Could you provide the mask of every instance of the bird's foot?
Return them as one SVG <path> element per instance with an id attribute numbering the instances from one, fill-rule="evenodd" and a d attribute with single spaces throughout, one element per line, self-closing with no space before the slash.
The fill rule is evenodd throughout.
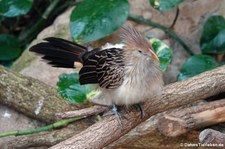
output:
<path id="1" fill-rule="evenodd" d="M 120 126 L 122 126 L 122 125 L 121 121 L 122 117 L 119 111 L 118 110 L 117 106 L 114 104 L 112 106 L 112 113 L 115 115 Z"/>
<path id="2" fill-rule="evenodd" d="M 128 119 L 126 117 L 119 112 L 119 108 L 121 107 L 114 105 L 116 104 L 112 104 L 112 106 L 111 113 L 107 113 L 102 116 L 115 115 L 120 126 L 122 126 L 121 119 L 123 118 Z"/>
<path id="3" fill-rule="evenodd" d="M 136 104 L 132 105 L 138 110 L 141 112 L 141 118 L 143 118 L 145 114 L 141 103 Z"/>

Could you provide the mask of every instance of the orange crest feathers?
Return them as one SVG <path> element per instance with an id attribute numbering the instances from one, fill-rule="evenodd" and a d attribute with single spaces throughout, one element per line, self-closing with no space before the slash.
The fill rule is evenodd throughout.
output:
<path id="1" fill-rule="evenodd" d="M 126 47 L 126 48 L 131 49 L 139 49 L 144 51 L 148 51 L 149 49 L 153 50 L 152 46 L 151 45 L 143 35 L 135 29 L 130 27 L 122 27 L 123 31 L 122 35 L 121 36 L 122 39 Z"/>

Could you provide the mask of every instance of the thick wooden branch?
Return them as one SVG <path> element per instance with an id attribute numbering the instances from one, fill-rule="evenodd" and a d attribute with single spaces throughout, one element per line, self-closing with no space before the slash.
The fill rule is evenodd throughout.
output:
<path id="1" fill-rule="evenodd" d="M 216 101 L 207 103 L 206 103 L 188 108 L 180 109 L 173 111 L 170 113 L 165 114 L 158 122 L 158 128 L 161 133 L 166 136 L 172 137 L 176 137 L 189 131 L 208 126 L 223 122 L 225 122 L 225 99 L 224 99 Z"/>
<path id="2" fill-rule="evenodd" d="M 192 131 L 184 135 L 176 137 L 166 137 L 159 132 L 157 126 L 157 122 L 159 118 L 164 114 L 160 113 L 153 116 L 140 124 L 123 136 L 114 142 L 110 144 L 106 147 L 103 148 L 106 149 L 115 149 L 119 148 L 130 149 L 130 148 L 135 149 L 153 149 L 151 148 L 158 149 L 162 149 L 166 148 L 179 149 L 181 148 L 180 143 L 188 142 L 189 143 L 198 143 L 198 138 L 199 132 L 197 131 Z"/>
<path id="3" fill-rule="evenodd" d="M 29 77 L 25 77 L 20 74 L 12 72 L 0 66 L 0 103 L 13 108 L 14 109 L 30 117 L 40 120 L 40 121 L 49 123 L 54 121 L 56 120 L 55 113 L 74 110 L 76 107 L 67 103 L 67 102 L 61 99 L 57 94 L 55 89 L 35 79 Z"/>
<path id="4" fill-rule="evenodd" d="M 206 129 L 204 130 L 200 133 L 199 138 L 200 143 L 204 144 L 208 144 L 212 143 L 218 145 L 220 144 L 224 146 L 218 146 L 221 147 L 225 147 L 225 134 L 215 130 L 211 129 Z"/>
<path id="5" fill-rule="evenodd" d="M 58 149 L 62 148 L 67 149 L 90 148 L 102 148 L 116 140 L 128 132 L 133 128 L 153 115 L 170 109 L 179 107 L 193 102 L 202 99 L 218 94 L 225 91 L 225 65 L 216 69 L 201 74 L 188 80 L 179 82 L 166 86 L 163 91 L 161 97 L 157 97 L 150 99 L 143 104 L 143 108 L 145 112 L 145 116 L 141 119 L 139 111 L 132 109 L 128 112 L 122 111 L 124 115 L 127 119 L 122 119 L 121 123 L 123 127 L 120 126 L 115 116 L 111 116 L 107 117 L 101 121 L 93 125 L 79 134 L 76 135 L 71 138 L 56 145 L 50 148 L 53 149 Z"/>

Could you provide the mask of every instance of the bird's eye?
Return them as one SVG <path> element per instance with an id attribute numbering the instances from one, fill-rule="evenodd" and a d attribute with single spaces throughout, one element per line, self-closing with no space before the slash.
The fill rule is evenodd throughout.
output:
<path id="1" fill-rule="evenodd" d="M 140 53 L 142 53 L 142 51 L 140 50 L 137 51 Z"/>

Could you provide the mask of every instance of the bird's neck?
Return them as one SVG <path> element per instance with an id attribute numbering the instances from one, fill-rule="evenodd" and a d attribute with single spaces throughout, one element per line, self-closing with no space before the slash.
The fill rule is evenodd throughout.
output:
<path id="1" fill-rule="evenodd" d="M 125 73 L 128 76 L 133 78 L 139 76 L 140 76 L 140 78 L 150 78 L 148 79 L 156 78 L 160 77 L 160 79 L 162 75 L 162 71 L 161 73 L 159 62 L 145 55 L 139 55 L 136 53 L 126 52 L 125 55 L 125 70 L 126 68 Z M 140 80 L 142 79 L 138 79 Z"/>

